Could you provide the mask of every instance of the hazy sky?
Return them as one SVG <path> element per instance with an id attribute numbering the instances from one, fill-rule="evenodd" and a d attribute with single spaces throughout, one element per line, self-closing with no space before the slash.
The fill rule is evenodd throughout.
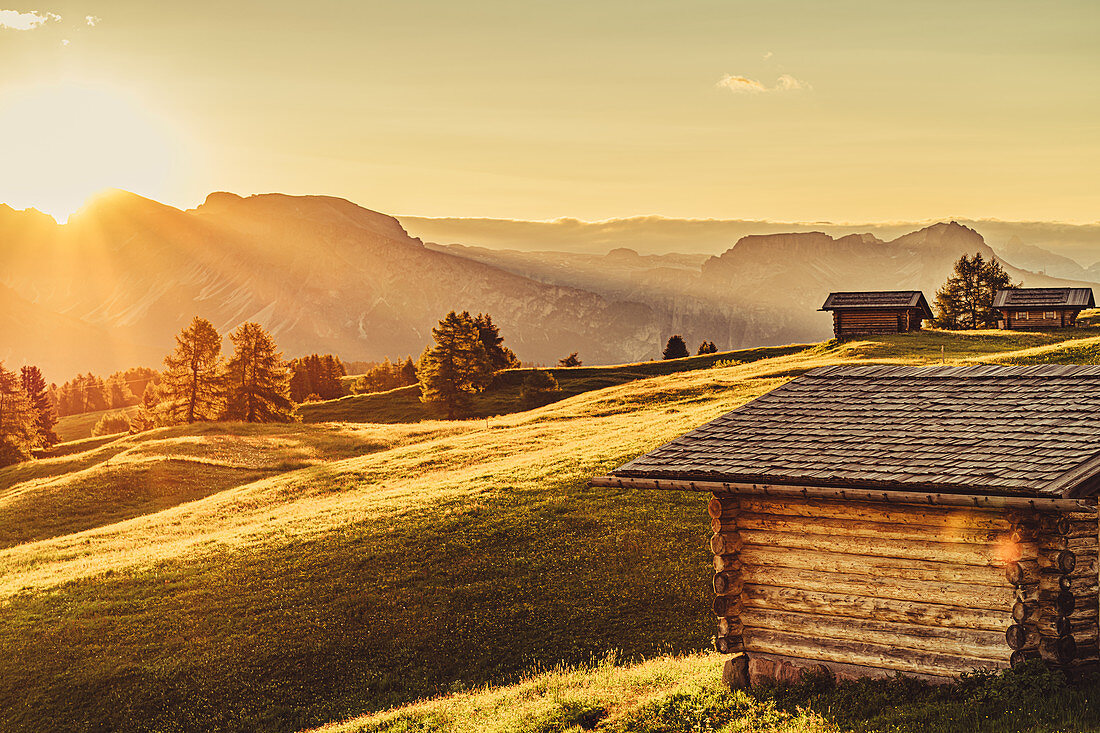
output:
<path id="1" fill-rule="evenodd" d="M 177 205 L 194 206 L 210 190 L 333 194 L 391 214 L 595 219 L 642 214 L 694 217 L 853 221 L 978 217 L 1095 221 L 1100 218 L 1100 42 L 1100 2 L 796 2 L 533 0 L 338 2 L 332 0 L 243 2 L 96 0 L 6 5 L 0 4 L 0 201 L 64 211 L 89 188 L 115 184 Z"/>

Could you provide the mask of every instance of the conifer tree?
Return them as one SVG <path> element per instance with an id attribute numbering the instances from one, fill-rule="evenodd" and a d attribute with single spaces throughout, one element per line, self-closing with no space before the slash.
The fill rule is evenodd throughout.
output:
<path id="1" fill-rule="evenodd" d="M 520 367 L 520 362 L 509 348 L 503 346 L 503 339 L 500 335 L 498 326 L 492 322 L 491 316 L 487 313 L 479 313 L 473 320 L 478 330 L 479 339 L 488 361 L 488 369 L 490 373 L 504 369 Z"/>
<path id="2" fill-rule="evenodd" d="M 167 418 L 173 424 L 217 420 L 222 411 L 223 399 L 223 388 L 220 370 L 221 364 L 221 338 L 211 322 L 196 316 L 191 323 L 176 338 L 177 344 L 175 350 L 163 360 L 167 368 L 163 376 Z"/>
<path id="3" fill-rule="evenodd" d="M 6 369 L 0 363 L 0 467 L 10 465 L 29 459 L 32 451 L 41 441 L 38 431 L 36 415 L 30 400 L 23 388 L 20 376 Z"/>
<path id="4" fill-rule="evenodd" d="M 38 436 L 38 447 L 47 447 L 59 442 L 55 431 L 57 416 L 50 393 L 40 369 L 36 366 L 23 366 L 21 370 L 21 385 L 31 404 L 35 416 L 35 420 Z"/>
<path id="5" fill-rule="evenodd" d="M 986 261 L 979 252 L 970 258 L 964 253 L 955 264 L 953 274 L 941 288 L 937 290 L 934 304 L 936 313 L 935 323 L 938 327 L 948 329 L 976 329 L 996 326 L 997 316 L 992 307 L 994 298 L 998 290 L 1017 287 L 996 259 Z"/>
<path id="6" fill-rule="evenodd" d="M 228 336 L 234 346 L 234 352 L 226 363 L 224 383 L 226 388 L 225 419 L 254 423 L 265 422 L 289 422 L 293 420 L 293 404 L 290 398 L 290 375 L 287 365 L 283 360 L 271 335 L 258 324 L 247 321 Z"/>
<path id="7" fill-rule="evenodd" d="M 573 352 L 568 356 L 559 360 L 558 365 L 565 368 L 582 366 L 582 362 L 578 357 L 578 352 Z"/>
<path id="8" fill-rule="evenodd" d="M 416 384 L 418 380 L 416 369 L 416 367 L 410 355 L 401 367 L 401 377 L 402 385 L 409 385 Z"/>
<path id="9" fill-rule="evenodd" d="M 469 408 L 471 395 L 478 391 L 488 380 L 489 369 L 478 326 L 468 312 L 458 313 L 450 311 L 432 331 L 435 343 L 422 354 L 416 369 L 421 389 L 421 401 L 434 406 L 451 419 L 462 416 Z"/>
<path id="10" fill-rule="evenodd" d="M 662 354 L 662 358 L 666 360 L 680 358 L 690 356 L 683 338 L 678 334 L 670 337 Z"/>
<path id="11" fill-rule="evenodd" d="M 166 419 L 165 415 L 163 390 L 162 386 L 150 381 L 144 390 L 140 407 L 130 422 L 130 433 L 137 433 L 163 426 Z"/>
<path id="12" fill-rule="evenodd" d="M 701 355 L 717 353 L 718 349 L 712 341 L 703 340 L 697 350 L 697 355 Z"/>

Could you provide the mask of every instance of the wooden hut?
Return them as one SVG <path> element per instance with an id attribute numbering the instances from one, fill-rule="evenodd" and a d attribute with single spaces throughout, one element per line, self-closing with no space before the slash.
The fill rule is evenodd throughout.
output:
<path id="1" fill-rule="evenodd" d="M 1097 494 L 1100 489 L 1100 366 L 1039 366 L 940 367 L 836 366 L 817 369 L 592 481 L 595 486 L 708 493 L 717 650 L 731 655 L 726 672 L 795 679 L 803 668 L 823 665 L 839 676 L 856 677 L 903 673 L 941 682 L 974 668 L 1000 669 L 1037 657 L 1072 673 L 1094 669 L 1098 662 Z"/>
<path id="2" fill-rule="evenodd" d="M 934 317 L 922 291 L 865 291 L 861 292 L 832 292 L 819 310 L 832 312 L 835 337 L 839 339 L 852 336 L 901 333 L 921 330 L 923 321 Z"/>
<path id="3" fill-rule="evenodd" d="M 1000 328 L 1012 330 L 1037 330 L 1075 326 L 1077 317 L 1081 310 L 1096 306 L 1091 288 L 1017 288 L 1000 290 L 995 295 L 993 308 L 999 312 L 998 324 Z"/>

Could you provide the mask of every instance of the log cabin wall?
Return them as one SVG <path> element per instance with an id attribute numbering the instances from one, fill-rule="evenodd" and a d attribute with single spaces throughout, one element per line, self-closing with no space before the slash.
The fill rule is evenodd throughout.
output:
<path id="1" fill-rule="evenodd" d="M 834 311 L 834 335 L 838 338 L 846 336 L 900 333 L 921 328 L 921 318 L 918 311 L 915 316 L 905 310 L 853 310 L 851 311 Z"/>
<path id="2" fill-rule="evenodd" d="M 1058 308 L 1060 309 L 1027 310 L 1021 309 L 1007 309 L 1002 311 L 1002 319 L 1003 327 L 1012 330 L 1040 330 L 1075 326 L 1079 310 Z"/>
<path id="3" fill-rule="evenodd" d="M 806 667 L 823 663 L 842 677 L 881 676 L 898 672 L 941 681 L 975 668 L 1001 669 L 1037 657 L 1073 673 L 1096 668 L 1100 659 L 1097 647 L 1098 608 L 1097 557 L 1098 523 L 1096 509 L 1066 514 L 749 495 L 715 494 L 708 506 L 713 531 L 715 613 L 718 617 L 717 650 Z"/>

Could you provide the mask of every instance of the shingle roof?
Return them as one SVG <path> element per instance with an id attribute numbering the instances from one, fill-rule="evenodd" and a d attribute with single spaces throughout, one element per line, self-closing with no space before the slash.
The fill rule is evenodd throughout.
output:
<path id="1" fill-rule="evenodd" d="M 1012 307 L 1078 307 L 1083 308 L 1095 306 L 1092 288 L 1017 288 L 1000 290 L 995 296 L 993 306 L 997 308 Z"/>
<path id="2" fill-rule="evenodd" d="M 838 366 L 817 369 L 613 471 L 618 476 L 790 484 L 952 492 L 1074 497 L 1093 493 L 1100 482 L 1100 366 L 1040 366 L 946 367 Z"/>
<path id="3" fill-rule="evenodd" d="M 921 291 L 861 291 L 857 292 L 836 292 L 830 293 L 820 310 L 830 311 L 835 310 L 898 308 L 919 308 L 924 311 L 927 318 L 932 318 L 933 315 L 924 296 Z"/>

